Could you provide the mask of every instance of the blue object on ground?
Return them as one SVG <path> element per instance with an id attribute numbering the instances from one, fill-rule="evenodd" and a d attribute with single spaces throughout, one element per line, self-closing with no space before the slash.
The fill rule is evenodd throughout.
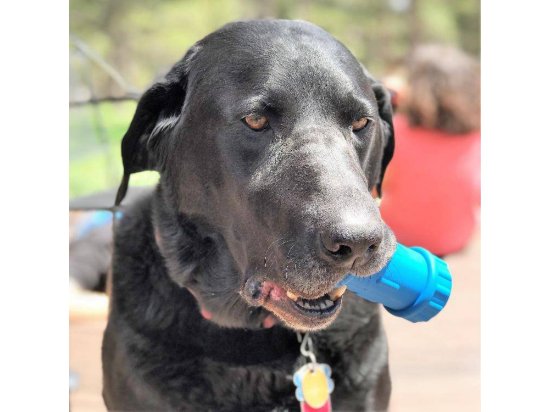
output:
<path id="1" fill-rule="evenodd" d="M 111 224 L 113 220 L 113 212 L 105 210 L 98 210 L 91 213 L 89 217 L 80 224 L 77 229 L 77 237 L 82 237 L 88 234 L 92 231 L 107 224 Z M 122 216 L 122 211 L 116 211 L 114 216 L 118 221 Z"/>
<path id="2" fill-rule="evenodd" d="M 374 275 L 363 277 L 348 275 L 339 285 L 345 285 L 353 292 L 367 300 L 383 304 L 390 313 L 396 316 L 404 318 L 412 322 L 428 321 L 442 310 L 449 298 L 452 286 L 452 278 L 446 262 L 420 247 L 408 248 L 398 243 L 396 251 L 386 267 Z"/>

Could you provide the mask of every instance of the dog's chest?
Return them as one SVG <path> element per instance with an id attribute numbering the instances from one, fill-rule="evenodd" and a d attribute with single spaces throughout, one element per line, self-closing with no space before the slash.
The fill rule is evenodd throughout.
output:
<path id="1" fill-rule="evenodd" d="M 213 399 L 216 399 L 220 408 L 231 406 L 235 408 L 252 407 L 259 409 L 264 408 L 269 411 L 275 407 L 291 407 L 297 404 L 294 394 L 295 387 L 292 381 L 292 375 L 295 362 L 286 359 L 271 365 L 259 365 L 244 367 L 227 365 L 209 361 L 205 362 L 207 366 L 205 370 L 210 382 Z"/>
<path id="2" fill-rule="evenodd" d="M 149 353 L 148 360 L 138 366 L 140 370 L 145 371 L 145 380 L 160 392 L 160 397 L 167 400 L 172 407 L 178 410 L 232 411 L 253 410 L 297 410 L 298 404 L 294 395 L 295 387 L 292 381 L 292 375 L 298 363 L 299 354 L 290 354 L 272 362 L 243 366 L 201 355 L 194 357 L 183 357 L 163 356 L 154 360 Z"/>

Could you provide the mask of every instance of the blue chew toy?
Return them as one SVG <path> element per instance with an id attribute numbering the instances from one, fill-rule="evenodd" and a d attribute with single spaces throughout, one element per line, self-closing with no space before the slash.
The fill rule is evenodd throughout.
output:
<path id="1" fill-rule="evenodd" d="M 386 309 L 393 315 L 404 318 L 412 322 L 428 321 L 442 310 L 449 298 L 452 286 L 452 278 L 446 262 L 420 247 L 408 248 L 398 243 L 396 251 L 387 266 L 376 274 L 366 277 L 348 275 L 339 285 L 345 285 L 354 293 L 367 300 L 383 304 Z"/>

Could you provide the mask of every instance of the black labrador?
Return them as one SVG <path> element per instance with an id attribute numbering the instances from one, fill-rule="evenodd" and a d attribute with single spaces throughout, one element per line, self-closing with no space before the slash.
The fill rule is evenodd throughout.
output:
<path id="1" fill-rule="evenodd" d="M 395 249 L 395 237 L 382 221 L 372 193 L 380 188 L 384 171 L 393 154 L 392 110 L 389 93 L 362 67 L 345 46 L 317 26 L 301 21 L 266 20 L 231 23 L 196 43 L 159 83 L 154 84 L 142 97 L 121 146 L 125 173 L 116 201 L 122 200 L 131 174 L 145 170 L 159 170 L 161 180 L 153 193 L 128 208 L 116 231 L 112 271 L 110 313 L 103 344 L 104 401 L 110 411 L 246 411 L 299 410 L 291 374 L 305 361 L 300 354 L 297 332 L 310 332 L 318 361 L 331 365 L 335 387 L 332 397 L 333 410 L 386 411 L 390 392 L 386 340 L 377 305 L 344 292 L 337 284 L 348 273 L 367 276 L 383 268 Z"/>

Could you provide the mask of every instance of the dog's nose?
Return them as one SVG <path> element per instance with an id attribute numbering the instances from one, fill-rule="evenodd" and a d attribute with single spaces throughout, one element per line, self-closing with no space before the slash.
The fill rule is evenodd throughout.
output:
<path id="1" fill-rule="evenodd" d="M 321 257 L 333 264 L 341 266 L 352 265 L 355 260 L 359 258 L 363 258 L 368 259 L 375 251 L 382 241 L 383 233 L 379 228 L 375 228 L 351 226 L 347 227 L 342 225 L 335 230 L 325 231 L 320 234 L 320 249 Z"/>

